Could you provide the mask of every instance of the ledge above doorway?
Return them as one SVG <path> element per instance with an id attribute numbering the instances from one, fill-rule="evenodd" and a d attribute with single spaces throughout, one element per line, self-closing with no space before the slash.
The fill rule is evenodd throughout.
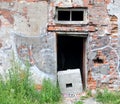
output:
<path id="1" fill-rule="evenodd" d="M 83 26 L 76 26 L 62 25 L 48 25 L 47 29 L 48 31 L 59 32 L 65 32 L 63 31 L 70 32 L 95 32 L 96 30 L 95 26 L 87 26 L 89 25 L 85 26 L 87 25 Z"/>

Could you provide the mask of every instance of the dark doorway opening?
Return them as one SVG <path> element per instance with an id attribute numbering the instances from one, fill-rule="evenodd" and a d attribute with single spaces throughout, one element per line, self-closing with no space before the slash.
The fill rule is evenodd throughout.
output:
<path id="1" fill-rule="evenodd" d="M 87 38 L 73 36 L 69 35 L 65 36 L 66 35 L 58 35 L 57 38 L 57 71 L 63 71 L 69 69 L 74 69 L 79 68 L 81 73 L 82 81 L 84 89 L 85 87 L 85 70 L 84 66 L 85 58 L 85 39 Z"/>

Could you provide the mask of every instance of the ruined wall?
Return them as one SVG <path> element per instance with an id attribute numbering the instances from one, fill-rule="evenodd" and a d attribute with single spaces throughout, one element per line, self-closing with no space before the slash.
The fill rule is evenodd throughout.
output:
<path id="1" fill-rule="evenodd" d="M 119 33 L 119 4 L 120 4 L 118 0 L 111 1 L 109 0 L 65 0 L 67 1 L 61 0 L 51 0 L 49 11 L 49 16 L 48 31 L 49 31 L 51 35 L 58 32 L 65 32 L 63 31 L 70 32 L 84 32 L 88 34 L 87 41 L 88 39 L 87 46 L 87 80 L 87 87 L 92 89 L 94 88 L 101 87 L 107 87 L 113 89 L 118 89 L 120 85 L 119 80 L 119 69 L 120 71 L 119 64 L 120 59 L 119 61 L 120 56 L 119 51 L 119 40 L 120 42 Z M 88 20 L 87 24 L 82 25 L 80 24 L 72 25 L 68 25 L 56 23 L 55 19 L 56 13 L 55 11 L 57 6 L 58 7 L 62 8 L 65 7 L 74 7 L 72 8 L 81 7 L 87 7 L 88 9 L 87 15 Z"/>
<path id="2" fill-rule="evenodd" d="M 113 4 L 117 2 L 117 0 L 109 2 L 107 1 L 96 2 L 90 10 L 91 17 L 90 20 L 93 24 L 94 22 L 98 28 L 98 29 L 96 32 L 92 33 L 90 33 L 90 39 L 89 41 L 90 51 L 88 55 L 88 59 L 89 63 L 88 67 L 90 72 L 93 73 L 89 76 L 88 81 L 88 87 L 92 88 L 101 87 L 105 87 L 113 89 L 119 89 L 120 84 L 119 79 L 120 76 L 119 71 L 119 57 L 120 59 L 119 52 L 119 39 L 120 41 L 119 34 L 119 18 L 116 14 L 117 10 L 113 9 L 116 6 Z M 111 10 L 115 10 L 113 14 Z M 91 78 L 95 80 L 94 81 L 92 80 L 91 79 Z M 95 17 L 97 18 L 92 18 Z M 112 8 L 111 6 L 112 4 Z"/>
<path id="3" fill-rule="evenodd" d="M 87 41 L 87 64 L 86 62 L 87 69 L 87 87 L 92 89 L 98 87 L 106 87 L 118 89 L 120 86 L 120 81 L 119 83 L 120 76 L 119 72 L 120 72 L 120 48 L 119 44 L 120 42 L 120 18 L 119 13 L 120 1 L 118 0 L 60 0 L 16 0 L 17 1 L 11 0 L 0 0 L 0 71 L 3 75 L 6 69 L 10 67 L 10 60 L 12 56 L 12 51 L 14 51 L 16 57 L 23 62 L 28 59 L 31 64 L 32 74 L 33 72 L 33 77 L 37 83 L 41 83 L 41 78 L 48 77 L 56 80 L 57 67 L 57 63 L 56 34 L 59 32 L 68 32 L 83 33 L 88 34 Z M 83 25 L 79 24 L 75 25 L 70 25 L 56 24 L 55 17 L 56 19 L 56 7 L 74 7 L 72 8 L 81 7 L 87 7 L 87 23 Z"/>

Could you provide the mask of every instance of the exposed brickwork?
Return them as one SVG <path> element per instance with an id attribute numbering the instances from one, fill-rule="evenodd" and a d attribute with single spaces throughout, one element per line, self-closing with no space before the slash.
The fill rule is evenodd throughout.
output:
<path id="1" fill-rule="evenodd" d="M 111 34 L 119 33 L 118 32 L 118 26 L 117 21 L 118 23 L 118 18 L 117 17 L 113 15 L 114 16 L 110 16 L 111 26 Z"/>
<path id="2" fill-rule="evenodd" d="M 87 79 L 88 83 L 88 87 L 91 89 L 96 89 L 97 85 L 96 79 L 95 81 L 93 77 L 92 78 L 92 74 L 91 69 L 88 73 L 88 81 Z"/>
<path id="3" fill-rule="evenodd" d="M 79 32 L 87 31 L 85 32 L 89 31 L 93 32 L 97 30 L 96 29 L 95 26 L 71 26 L 67 25 L 69 26 L 62 25 L 64 26 L 60 25 L 56 26 L 58 25 L 51 25 L 49 26 L 48 27 L 48 31 L 67 31 L 65 32 L 69 31 L 67 32 L 72 31 L 70 32 L 74 31 L 78 32 L 81 31 Z"/>
<path id="4" fill-rule="evenodd" d="M 58 2 L 51 2 L 49 10 L 49 20 L 48 31 L 57 32 L 88 32 L 89 37 L 88 40 L 89 40 L 88 47 L 88 70 L 90 70 L 90 73 L 88 73 L 88 80 L 87 78 L 88 83 L 88 87 L 92 89 L 98 87 L 103 87 L 107 86 L 109 88 L 114 88 L 114 85 L 117 80 L 114 76 L 118 77 L 119 76 L 117 72 L 118 72 L 119 61 L 119 57 L 116 50 L 118 46 L 119 38 L 117 34 L 118 32 L 118 19 L 117 17 L 113 15 L 113 16 L 108 14 L 108 10 L 107 7 L 111 1 L 109 0 L 83 0 L 83 3 L 77 3 L 77 4 L 74 2 L 69 3 L 69 7 L 77 8 L 78 7 L 87 7 L 89 12 L 88 15 L 88 19 L 89 21 L 86 26 L 84 26 L 77 24 L 77 26 L 71 25 L 60 25 L 56 24 L 55 15 L 55 8 L 58 7 L 67 7 L 67 4 L 66 4 L 61 0 Z"/>
<path id="5" fill-rule="evenodd" d="M 0 0 L 0 2 L 13 2 L 15 0 Z"/>
<path id="6" fill-rule="evenodd" d="M 0 15 L 1 15 L 6 19 L 8 20 L 10 24 L 13 24 L 14 23 L 14 19 L 12 15 L 11 11 L 3 9 L 0 9 Z"/>

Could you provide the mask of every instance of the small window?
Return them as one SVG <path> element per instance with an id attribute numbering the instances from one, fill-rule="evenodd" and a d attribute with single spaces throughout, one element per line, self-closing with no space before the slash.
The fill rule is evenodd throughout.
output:
<path id="1" fill-rule="evenodd" d="M 86 10 L 88 9 L 82 8 L 57 8 L 56 11 L 56 16 L 57 14 L 56 18 L 56 22 L 66 24 L 66 23 L 69 24 L 76 23 L 74 24 L 80 23 L 84 23 L 82 22 L 86 23 L 87 17 L 87 16 L 86 12 L 87 14 Z"/>

